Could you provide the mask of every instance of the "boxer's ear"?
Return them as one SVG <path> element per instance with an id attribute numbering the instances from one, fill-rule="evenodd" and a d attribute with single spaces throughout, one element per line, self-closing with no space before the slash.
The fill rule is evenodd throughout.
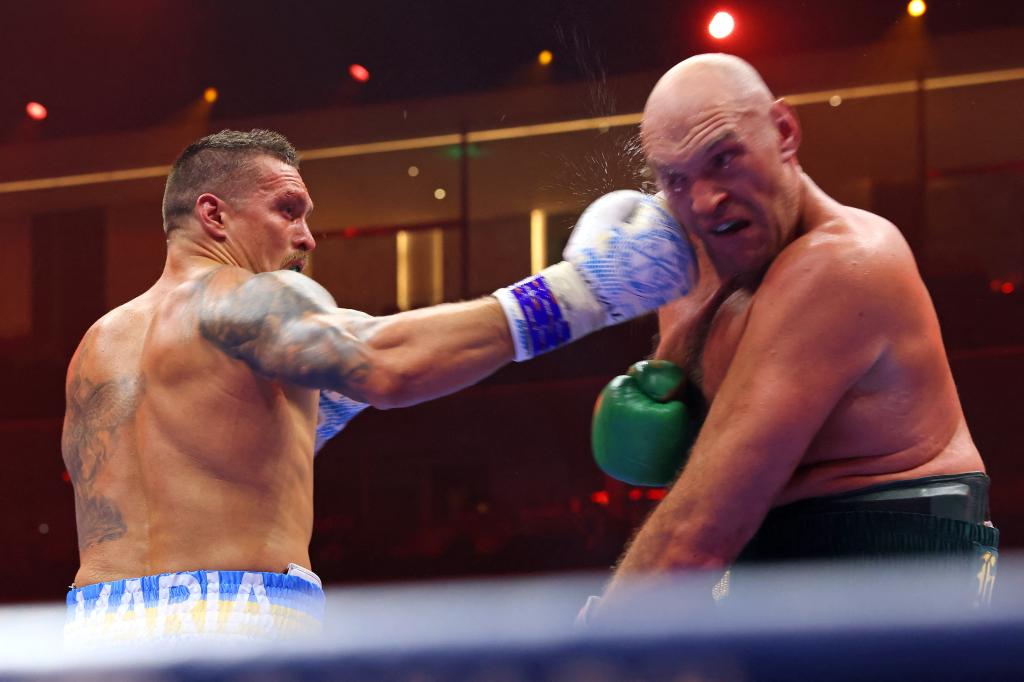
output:
<path id="1" fill-rule="evenodd" d="M 204 193 L 197 198 L 195 206 L 195 214 L 205 233 L 217 242 L 226 241 L 227 235 L 223 219 L 224 202 L 215 195 L 210 193 Z"/>
<path id="2" fill-rule="evenodd" d="M 784 161 L 788 161 L 795 158 L 802 139 L 802 133 L 798 117 L 794 109 L 783 100 L 779 99 L 772 104 L 770 112 L 773 123 L 779 135 L 780 152 Z"/>

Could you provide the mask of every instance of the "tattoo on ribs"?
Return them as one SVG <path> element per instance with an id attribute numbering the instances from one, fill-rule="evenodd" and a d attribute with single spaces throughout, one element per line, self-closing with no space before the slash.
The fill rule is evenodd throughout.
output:
<path id="1" fill-rule="evenodd" d="M 204 281 L 199 320 L 200 334 L 230 356 L 242 360 L 255 371 L 267 376 L 285 379 L 310 388 L 332 388 L 360 400 L 371 368 L 358 338 L 332 325 L 318 324 L 310 319 L 314 314 L 332 311 L 309 292 L 275 278 L 270 272 L 251 278 L 227 293 L 219 296 L 210 293 Z"/>
<path id="2" fill-rule="evenodd" d="M 108 381 L 94 382 L 74 369 L 68 387 L 66 420 L 62 440 L 63 457 L 74 487 L 79 549 L 83 550 L 100 543 L 120 538 L 128 531 L 125 522 L 116 504 L 100 492 L 101 479 L 118 442 L 124 435 L 118 431 L 134 418 L 144 384 L 141 378 L 121 377 Z"/>

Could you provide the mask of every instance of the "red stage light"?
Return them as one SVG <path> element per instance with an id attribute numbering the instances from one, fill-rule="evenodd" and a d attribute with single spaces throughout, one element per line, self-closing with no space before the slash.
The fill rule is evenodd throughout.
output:
<path id="1" fill-rule="evenodd" d="M 46 107 L 39 103 L 34 101 L 28 103 L 26 106 L 26 114 L 32 119 L 38 121 L 44 120 L 48 114 Z"/>
<path id="2" fill-rule="evenodd" d="M 599 505 L 605 506 L 609 504 L 610 499 L 607 491 L 602 490 L 592 493 L 590 497 L 591 501 Z"/>
<path id="3" fill-rule="evenodd" d="M 735 21 L 730 13 L 723 11 L 718 11 L 709 22 L 708 31 L 713 38 L 721 40 L 727 37 L 733 33 L 735 26 Z"/>
<path id="4" fill-rule="evenodd" d="M 357 81 L 363 83 L 367 82 L 370 78 L 370 73 L 365 67 L 359 64 L 352 64 L 349 68 L 349 73 L 352 78 Z"/>
<path id="5" fill-rule="evenodd" d="M 646 495 L 648 500 L 660 500 L 664 498 L 667 494 L 667 490 L 663 488 L 652 488 L 647 490 Z"/>
<path id="6" fill-rule="evenodd" d="M 1000 291 L 1004 294 L 1011 294 L 1015 291 L 1015 287 L 1013 283 L 1008 281 L 1006 281 L 1001 284 Z"/>
<path id="7" fill-rule="evenodd" d="M 643 491 L 637 488 L 633 488 L 629 490 L 628 495 L 629 499 L 634 501 L 639 500 L 643 497 Z"/>

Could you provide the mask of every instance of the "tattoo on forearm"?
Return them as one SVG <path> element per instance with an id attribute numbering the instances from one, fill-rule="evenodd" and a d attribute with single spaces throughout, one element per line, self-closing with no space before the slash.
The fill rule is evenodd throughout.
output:
<path id="1" fill-rule="evenodd" d="M 62 437 L 63 458 L 74 487 L 79 549 L 84 550 L 100 543 L 121 538 L 127 531 L 127 526 L 117 505 L 101 493 L 101 480 L 120 434 L 119 429 L 133 419 L 143 390 L 143 382 L 140 378 L 124 377 L 97 383 L 83 376 L 76 368 L 69 379 L 65 425 Z"/>
<path id="2" fill-rule="evenodd" d="M 336 326 L 318 322 L 314 315 L 333 311 L 328 305 L 318 299 L 311 283 L 308 291 L 281 280 L 272 272 L 251 277 L 228 293 L 219 296 L 211 292 L 205 282 L 199 309 L 200 334 L 227 354 L 241 360 L 259 373 L 313 388 L 331 388 L 358 400 L 363 400 L 363 388 L 369 376 L 370 365 L 360 340 Z"/>

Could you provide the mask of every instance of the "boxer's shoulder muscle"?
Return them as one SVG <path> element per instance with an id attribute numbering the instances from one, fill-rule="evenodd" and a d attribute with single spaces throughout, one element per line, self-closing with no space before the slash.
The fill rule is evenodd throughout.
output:
<path id="1" fill-rule="evenodd" d="M 270 306 L 299 302 L 305 307 L 332 309 L 338 307 L 332 296 L 314 280 L 304 275 L 288 270 L 273 271 L 256 274 L 242 268 L 231 266 L 222 266 L 213 269 L 197 280 L 197 292 L 205 303 L 215 303 L 219 298 L 228 297 L 249 307 Z"/>
<path id="2" fill-rule="evenodd" d="M 755 306 L 760 301 L 772 302 L 778 297 L 802 297 L 816 306 L 841 306 L 862 312 L 869 309 L 877 313 L 897 312 L 911 286 L 919 280 L 912 256 L 904 240 L 894 226 L 878 217 L 863 211 L 822 225 L 797 239 L 783 251 L 768 270 L 755 296 Z"/>
<path id="3" fill-rule="evenodd" d="M 281 271 L 253 274 L 239 268 L 225 266 L 210 272 L 196 283 L 194 294 L 199 328 L 204 337 L 225 348 L 237 345 L 242 340 L 229 338 L 235 333 L 267 331 L 267 323 L 284 324 L 302 318 L 311 313 L 325 313 L 337 308 L 334 300 L 326 290 L 308 277 L 289 271 Z"/>
<path id="4" fill-rule="evenodd" d="M 365 344 L 348 330 L 343 321 L 349 317 L 340 313 L 332 296 L 312 279 L 291 271 L 277 271 L 253 275 L 236 268 L 225 267 L 210 273 L 197 284 L 196 311 L 199 332 L 204 339 L 229 356 L 242 361 L 258 374 L 311 388 L 331 388 L 357 399 L 362 395 L 361 387 L 369 371 Z"/>
<path id="5" fill-rule="evenodd" d="M 811 355 L 804 350 L 813 348 L 816 362 L 829 364 L 833 373 L 844 376 L 851 384 L 867 374 L 886 353 L 893 343 L 895 329 L 900 325 L 909 286 L 907 257 L 884 230 L 864 229 L 838 221 L 803 235 L 787 247 L 772 264 L 750 300 L 736 347 L 737 359 L 744 348 L 765 360 L 788 358 L 779 368 L 790 362 L 797 377 Z"/>

